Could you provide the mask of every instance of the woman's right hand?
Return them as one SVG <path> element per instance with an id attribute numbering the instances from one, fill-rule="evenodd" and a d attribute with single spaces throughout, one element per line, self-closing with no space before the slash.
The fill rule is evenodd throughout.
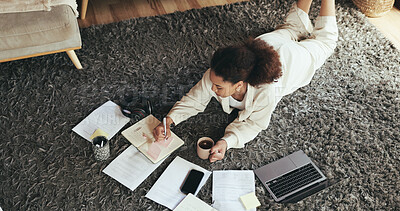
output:
<path id="1" fill-rule="evenodd" d="M 163 141 L 171 136 L 170 126 L 173 122 L 171 118 L 167 117 L 166 132 L 166 136 L 164 130 L 164 126 L 162 122 L 156 127 L 155 127 L 153 131 L 153 135 L 156 141 Z"/>

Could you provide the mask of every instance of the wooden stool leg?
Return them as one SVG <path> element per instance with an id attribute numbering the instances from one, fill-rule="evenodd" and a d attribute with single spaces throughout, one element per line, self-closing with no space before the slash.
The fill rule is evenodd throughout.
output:
<path id="1" fill-rule="evenodd" d="M 77 69 L 82 69 L 82 66 L 79 60 L 74 51 L 75 50 L 68 50 L 70 51 L 66 51 L 66 52 L 71 60 L 72 60 L 73 63 Z"/>
<path id="2" fill-rule="evenodd" d="M 85 20 L 86 14 L 88 3 L 89 0 L 82 0 L 81 11 L 81 17 L 82 21 L 84 18 Z"/>

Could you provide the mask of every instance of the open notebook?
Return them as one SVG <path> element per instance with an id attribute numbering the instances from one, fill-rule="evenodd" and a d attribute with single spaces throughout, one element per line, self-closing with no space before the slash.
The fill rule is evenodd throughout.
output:
<path id="1" fill-rule="evenodd" d="M 171 132 L 171 136 L 168 140 L 159 142 L 155 142 L 153 135 L 153 129 L 161 122 L 151 114 L 145 118 L 130 127 L 122 132 L 122 135 L 138 149 L 142 153 L 150 160 L 154 163 L 156 163 L 164 158 L 170 154 L 185 143 L 181 140 L 175 133 Z"/>

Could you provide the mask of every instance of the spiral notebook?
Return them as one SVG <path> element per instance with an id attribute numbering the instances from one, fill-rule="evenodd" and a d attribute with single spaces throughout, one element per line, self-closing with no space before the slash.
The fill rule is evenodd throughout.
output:
<path id="1" fill-rule="evenodd" d="M 151 161 L 155 164 L 170 154 L 184 144 L 183 140 L 171 131 L 171 137 L 164 141 L 159 142 L 155 142 L 155 138 L 153 136 L 153 130 L 156 126 L 160 124 L 160 121 L 152 115 L 146 117 L 122 132 L 122 135 L 138 149 L 142 153 Z"/>

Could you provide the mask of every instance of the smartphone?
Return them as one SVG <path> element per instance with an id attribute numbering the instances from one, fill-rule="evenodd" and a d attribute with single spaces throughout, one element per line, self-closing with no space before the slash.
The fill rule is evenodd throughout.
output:
<path id="1" fill-rule="evenodd" d="M 200 171 L 193 169 L 191 170 L 190 170 L 186 178 L 181 187 L 181 192 L 185 193 L 183 194 L 188 194 L 190 193 L 195 194 L 196 191 L 204 175 L 204 173 Z"/>

